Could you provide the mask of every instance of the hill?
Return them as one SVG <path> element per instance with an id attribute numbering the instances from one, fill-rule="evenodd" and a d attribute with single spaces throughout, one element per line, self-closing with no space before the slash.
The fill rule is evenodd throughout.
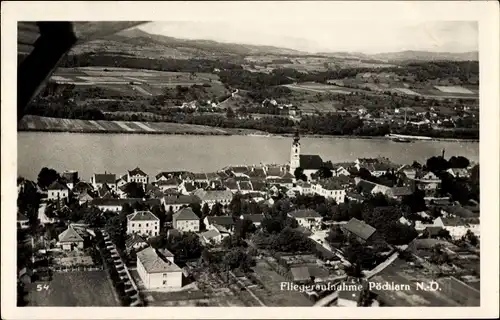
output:
<path id="1" fill-rule="evenodd" d="M 471 52 L 456 53 L 446 52 L 415 51 L 403 51 L 399 52 L 384 53 L 374 54 L 370 56 L 375 59 L 391 62 L 406 61 L 434 61 L 438 60 L 461 61 L 478 61 L 479 57 L 477 51 Z"/>

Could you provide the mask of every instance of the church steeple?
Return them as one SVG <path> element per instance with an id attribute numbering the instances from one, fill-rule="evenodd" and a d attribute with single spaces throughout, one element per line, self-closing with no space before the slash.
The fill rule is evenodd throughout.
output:
<path id="1" fill-rule="evenodd" d="M 296 168 L 300 167 L 300 138 L 298 129 L 297 129 L 294 136 L 293 142 L 291 147 L 290 162 L 290 174 L 294 174 Z"/>

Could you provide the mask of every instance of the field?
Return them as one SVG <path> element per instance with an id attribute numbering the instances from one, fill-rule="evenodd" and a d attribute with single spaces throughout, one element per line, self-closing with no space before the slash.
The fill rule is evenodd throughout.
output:
<path id="1" fill-rule="evenodd" d="M 314 303 L 303 294 L 297 291 L 293 291 L 281 290 L 281 282 L 287 282 L 288 280 L 274 271 L 265 261 L 259 260 L 253 269 L 255 277 L 265 287 L 261 289 L 259 288 L 252 289 L 256 296 L 260 298 L 267 306 L 273 307 L 280 306 L 284 307 L 299 306 L 312 306 Z"/>
<path id="2" fill-rule="evenodd" d="M 53 82 L 64 84 L 71 84 L 82 87 L 97 87 L 114 91 L 118 94 L 129 93 L 134 91 L 140 95 L 145 96 L 151 96 L 160 94 L 165 87 L 187 86 L 209 84 L 216 90 L 224 92 L 223 86 L 219 80 L 218 74 L 200 73 L 193 74 L 185 72 L 168 72 L 149 70 L 123 68 L 99 67 L 81 67 L 79 68 L 58 68 L 50 80 Z"/>
<path id="3" fill-rule="evenodd" d="M 353 91 L 356 91 L 348 88 L 338 87 L 340 86 L 322 84 L 318 83 L 314 83 L 310 82 L 311 83 L 301 83 L 299 84 L 283 85 L 293 90 L 310 91 L 310 92 L 325 93 L 329 92 L 332 93 L 349 94 Z"/>
<path id="4" fill-rule="evenodd" d="M 25 131 L 39 131 L 72 132 L 107 133 L 153 133 L 176 134 L 190 134 L 213 135 L 226 135 L 229 133 L 224 130 L 213 127 L 196 125 L 160 122 L 144 122 L 122 121 L 86 120 L 68 119 L 41 117 L 31 115 L 27 115 L 21 119 L 18 125 L 18 130 Z"/>
<path id="5" fill-rule="evenodd" d="M 455 93 L 462 94 L 473 94 L 475 93 L 466 88 L 458 86 L 435 86 L 436 89 L 442 92 L 446 93 L 450 93 L 455 94 Z"/>
<path id="6" fill-rule="evenodd" d="M 456 286 L 451 286 L 445 278 L 436 280 L 439 285 L 439 290 L 433 291 L 417 290 L 416 283 L 421 282 L 428 286 L 430 282 L 434 277 L 410 266 L 406 272 L 407 267 L 406 262 L 397 259 L 393 264 L 385 269 L 379 274 L 369 280 L 374 283 L 391 283 L 410 286 L 411 290 L 374 290 L 388 305 L 395 306 L 461 306 L 464 304 L 458 302 L 457 299 L 468 299 L 465 305 L 472 306 L 479 306 L 479 299 L 475 297 L 470 290 L 464 287 Z"/>
<path id="7" fill-rule="evenodd" d="M 55 273 L 51 282 L 39 282 L 30 284 L 29 291 L 27 298 L 30 306 L 53 306 L 62 307 L 85 306 L 120 306 L 111 283 L 108 279 L 105 271 L 87 271 L 83 272 L 73 272 Z M 41 291 L 36 290 L 39 283 Z"/>

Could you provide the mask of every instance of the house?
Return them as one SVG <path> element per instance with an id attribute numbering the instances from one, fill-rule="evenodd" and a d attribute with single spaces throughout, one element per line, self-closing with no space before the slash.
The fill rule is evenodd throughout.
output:
<path id="1" fill-rule="evenodd" d="M 193 203 L 200 203 L 201 205 L 201 201 L 199 197 L 194 195 L 167 195 L 161 199 L 161 202 L 167 212 L 171 210 L 171 211 L 175 212 L 179 210 L 181 208 L 185 206 L 188 206 Z"/>
<path id="2" fill-rule="evenodd" d="M 365 197 L 358 193 L 354 192 L 346 192 L 345 198 L 349 199 L 351 201 L 359 202 L 363 202 L 365 199 Z"/>
<path id="3" fill-rule="evenodd" d="M 178 190 L 181 194 L 185 195 L 189 195 L 191 194 L 199 188 L 197 184 L 197 183 L 189 181 L 184 181 L 178 186 Z"/>
<path id="4" fill-rule="evenodd" d="M 225 188 L 229 190 L 233 193 L 235 193 L 239 192 L 239 188 L 238 183 L 234 178 L 229 178 L 225 180 L 222 183 Z"/>
<path id="5" fill-rule="evenodd" d="M 200 189 L 194 192 L 194 196 L 200 199 L 202 206 L 206 204 L 211 208 L 215 203 L 219 203 L 223 205 L 228 205 L 232 201 L 233 195 L 231 191 L 227 190 L 204 190 Z"/>
<path id="6" fill-rule="evenodd" d="M 351 218 L 347 223 L 341 226 L 341 230 L 343 230 L 348 236 L 352 235 L 356 237 L 361 243 L 365 243 L 369 241 L 375 235 L 376 229 L 368 224 L 355 218 Z"/>
<path id="7" fill-rule="evenodd" d="M 70 226 L 58 236 L 58 243 L 61 247 L 64 250 L 84 249 L 84 238 L 70 225 Z"/>
<path id="8" fill-rule="evenodd" d="M 231 216 L 208 216 L 204 218 L 204 223 L 208 230 L 209 229 L 216 229 L 222 232 L 231 233 L 234 228 L 235 222 L 233 217 Z"/>
<path id="9" fill-rule="evenodd" d="M 322 179 L 312 186 L 313 192 L 326 198 L 335 200 L 338 203 L 343 203 L 345 198 L 346 192 L 345 188 L 339 181 L 334 178 L 328 179 Z"/>
<path id="10" fill-rule="evenodd" d="M 62 177 L 67 186 L 71 191 L 79 180 L 77 171 L 69 170 L 67 170 L 62 173 Z"/>
<path id="11" fill-rule="evenodd" d="M 95 206 L 104 211 L 118 212 L 122 210 L 124 204 L 133 205 L 136 203 L 143 203 L 149 206 L 161 205 L 160 199 L 149 199 L 145 200 L 140 198 L 116 199 L 112 198 L 95 198 L 91 201 L 91 205 Z"/>
<path id="12" fill-rule="evenodd" d="M 148 246 L 148 244 L 145 239 L 136 233 L 131 234 L 127 235 L 125 242 L 125 246 L 126 252 L 130 254 L 133 251 L 137 251 L 142 249 Z"/>
<path id="13" fill-rule="evenodd" d="M 400 199 L 405 196 L 411 195 L 412 193 L 411 189 L 408 187 L 391 187 L 386 193 L 387 196 L 392 198 L 399 199 Z"/>
<path id="14" fill-rule="evenodd" d="M 119 179 L 116 180 L 116 187 L 119 188 L 127 184 L 128 182 L 128 176 L 126 175 L 121 176 Z"/>
<path id="15" fill-rule="evenodd" d="M 440 226 L 449 231 L 451 236 L 454 240 L 462 238 L 467 232 L 469 230 L 478 237 L 480 237 L 480 223 L 479 218 L 468 218 L 450 217 L 446 218 L 442 217 L 438 217 L 434 223 L 435 226 Z"/>
<path id="16" fill-rule="evenodd" d="M 29 228 L 29 219 L 23 214 L 19 212 L 17 214 L 17 228 L 20 229 L 25 229 Z"/>
<path id="17" fill-rule="evenodd" d="M 183 183 L 178 178 L 174 177 L 175 178 L 165 179 L 159 180 L 155 183 L 158 188 L 163 192 L 168 189 L 174 189 L 178 190 L 179 186 Z"/>
<path id="18" fill-rule="evenodd" d="M 451 175 L 456 178 L 468 178 L 470 177 L 470 173 L 467 169 L 463 168 L 451 168 L 446 171 L 447 172 Z"/>
<path id="19" fill-rule="evenodd" d="M 207 173 L 193 173 L 193 181 L 199 183 L 209 183 L 209 180 L 206 174 Z"/>
<path id="20" fill-rule="evenodd" d="M 364 196 L 373 195 L 380 193 L 386 195 L 390 192 L 388 191 L 392 188 L 382 185 L 356 177 L 355 180 L 356 187 L 359 193 Z"/>
<path id="21" fill-rule="evenodd" d="M 105 183 L 98 189 L 98 196 L 102 198 L 107 194 L 112 192 L 112 188 L 110 187 Z M 125 191 L 124 193 L 125 187 L 123 186 L 117 189 L 120 196 L 122 193 L 126 195 Z"/>
<path id="22" fill-rule="evenodd" d="M 134 233 L 145 236 L 157 236 L 160 232 L 160 219 L 153 214 L 152 212 L 148 211 L 137 211 L 127 216 L 127 234 L 134 234 Z"/>
<path id="23" fill-rule="evenodd" d="M 88 194 L 88 192 L 84 191 L 86 192 L 83 192 L 78 195 L 78 199 L 79 205 L 83 205 L 83 204 L 91 202 L 94 198 Z"/>
<path id="24" fill-rule="evenodd" d="M 432 194 L 438 188 L 441 183 L 441 179 L 439 178 L 433 173 L 429 171 L 418 171 L 415 176 L 415 180 L 417 188 L 426 192 L 426 194 Z"/>
<path id="25" fill-rule="evenodd" d="M 103 174 L 95 174 L 91 177 L 90 181 L 94 188 L 97 189 L 101 188 L 103 184 L 107 184 L 112 190 L 116 190 L 117 186 L 116 183 L 117 179 L 115 174 L 106 173 L 106 172 Z"/>
<path id="26" fill-rule="evenodd" d="M 72 192 L 77 195 L 85 192 L 88 193 L 92 192 L 93 190 L 93 186 L 89 183 L 82 181 L 78 181 L 73 187 Z"/>
<path id="27" fill-rule="evenodd" d="M 198 232 L 200 229 L 200 218 L 195 214 L 191 208 L 187 207 L 180 210 L 176 212 L 173 216 L 173 228 L 185 232 Z"/>
<path id="28" fill-rule="evenodd" d="M 69 190 L 67 186 L 57 181 L 55 181 L 48 187 L 48 191 L 47 198 L 51 200 L 55 200 L 68 199 L 69 195 Z"/>
<path id="29" fill-rule="evenodd" d="M 177 266 L 174 262 L 174 255 L 165 249 L 159 249 L 157 250 L 151 247 L 147 247 L 137 253 L 137 271 L 146 289 L 175 288 L 181 288 L 183 276 L 182 269 Z"/>
<path id="30" fill-rule="evenodd" d="M 310 229 L 318 229 L 321 227 L 321 223 L 323 219 L 323 217 L 317 212 L 313 210 L 309 209 L 303 209 L 299 210 L 295 210 L 287 214 L 288 216 L 293 218 L 296 219 L 299 225 Z"/>
<path id="31" fill-rule="evenodd" d="M 134 169 L 127 172 L 127 180 L 130 184 L 130 182 L 134 182 L 138 183 L 147 184 L 149 181 L 149 176 L 143 171 L 139 168 L 138 167 Z"/>
<path id="32" fill-rule="evenodd" d="M 314 194 L 313 190 L 312 189 L 312 185 L 309 183 L 298 180 L 300 181 L 297 181 L 295 186 L 293 189 L 299 192 L 299 194 L 304 195 L 309 195 Z"/>
<path id="33" fill-rule="evenodd" d="M 200 234 L 200 238 L 204 244 L 220 244 L 223 239 L 227 236 L 229 236 L 229 234 L 225 233 L 227 234 L 222 233 L 217 229 L 216 228 L 212 228 Z"/>

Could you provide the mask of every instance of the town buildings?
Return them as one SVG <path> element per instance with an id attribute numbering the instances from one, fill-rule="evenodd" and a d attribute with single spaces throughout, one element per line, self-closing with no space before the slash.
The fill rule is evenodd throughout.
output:
<path id="1" fill-rule="evenodd" d="M 152 212 L 148 211 L 137 211 L 127 216 L 127 234 L 136 234 L 149 237 L 158 235 L 160 231 L 160 219 L 153 214 Z"/>
<path id="2" fill-rule="evenodd" d="M 288 216 L 296 219 L 298 223 L 299 226 L 305 227 L 309 229 L 315 230 L 320 228 L 323 218 L 320 214 L 313 210 L 309 209 L 305 209 L 301 210 L 295 210 L 291 212 L 288 213 Z"/>
<path id="3" fill-rule="evenodd" d="M 116 182 L 117 182 L 116 176 L 115 174 L 107 173 L 106 172 L 103 174 L 95 174 L 91 177 L 90 182 L 96 190 L 100 189 L 105 184 L 113 190 L 116 190 L 117 186 Z"/>
<path id="4" fill-rule="evenodd" d="M 290 166 L 289 173 L 294 175 L 296 169 L 300 167 L 308 179 L 311 179 L 311 175 L 315 173 L 322 168 L 333 170 L 333 166 L 331 162 L 324 162 L 319 155 L 302 155 L 301 152 L 300 136 L 296 131 L 291 148 L 290 161 Z"/>
<path id="5" fill-rule="evenodd" d="M 143 171 L 138 167 L 135 168 L 135 169 L 128 171 L 127 176 L 127 182 L 134 182 L 143 184 L 147 184 L 149 181 L 149 176 Z"/>
<path id="6" fill-rule="evenodd" d="M 173 228 L 180 231 L 187 232 L 198 232 L 200 229 L 200 219 L 194 212 L 190 207 L 181 209 L 175 213 L 174 212 L 173 219 Z"/>
<path id="7" fill-rule="evenodd" d="M 146 289 L 177 288 L 182 288 L 183 271 L 174 263 L 174 255 L 165 249 L 159 249 L 157 250 L 151 247 L 147 247 L 137 253 L 137 271 Z"/>
<path id="8" fill-rule="evenodd" d="M 68 199 L 69 195 L 69 190 L 67 186 L 57 181 L 55 181 L 47 188 L 48 192 L 47 197 L 51 200 L 57 200 Z"/>
<path id="9" fill-rule="evenodd" d="M 84 247 L 84 238 L 70 225 L 69 227 L 58 236 L 58 242 L 61 248 L 64 250 L 70 251 L 71 250 L 78 249 L 82 250 Z"/>

